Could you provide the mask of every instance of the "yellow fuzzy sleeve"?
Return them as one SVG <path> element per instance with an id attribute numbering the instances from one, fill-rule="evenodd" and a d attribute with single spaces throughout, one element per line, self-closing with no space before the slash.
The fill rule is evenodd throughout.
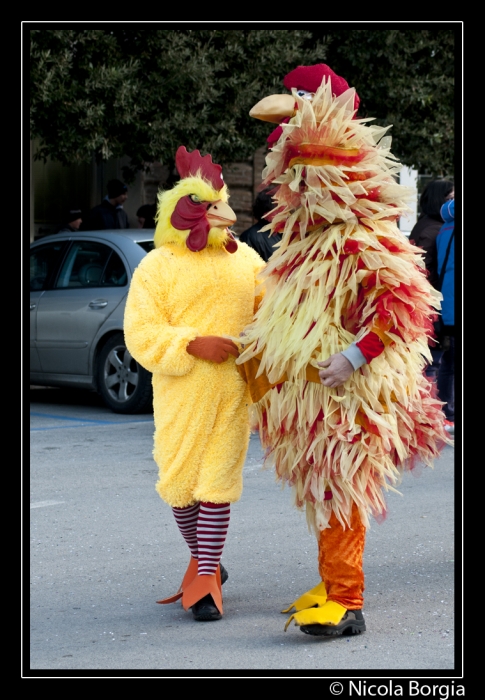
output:
<path id="1" fill-rule="evenodd" d="M 260 275 L 266 267 L 266 263 L 254 249 L 253 249 L 245 243 L 239 241 L 238 245 L 242 247 L 246 250 L 246 253 L 251 260 L 255 279 L 255 293 L 253 313 L 256 313 L 263 298 L 265 293 L 264 283 Z"/>
<path id="2" fill-rule="evenodd" d="M 127 349 L 135 360 L 148 371 L 173 376 L 184 376 L 194 367 L 195 358 L 186 352 L 187 344 L 199 335 L 198 330 L 191 327 L 170 325 L 166 312 L 167 285 L 156 257 L 148 254 L 136 269 L 133 276 L 127 298 L 124 317 L 124 332 Z"/>

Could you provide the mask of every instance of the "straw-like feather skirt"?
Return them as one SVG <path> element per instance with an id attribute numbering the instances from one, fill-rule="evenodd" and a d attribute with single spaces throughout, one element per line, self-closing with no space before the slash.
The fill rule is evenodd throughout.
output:
<path id="1" fill-rule="evenodd" d="M 323 84 L 311 102 L 294 96 L 300 107 L 265 160 L 264 182 L 277 185 L 270 232 L 283 232 L 283 238 L 260 277 L 266 293 L 253 322 L 245 329 L 244 350 L 237 364 L 260 357 L 260 371 L 273 383 L 285 374 L 287 379 L 272 388 L 252 406 L 253 428 L 257 426 L 266 454 L 266 466 L 274 465 L 278 479 L 294 488 L 295 506 L 306 509 L 309 524 L 316 532 L 326 527 L 333 510 L 342 524 L 349 526 L 353 501 L 358 506 L 362 521 L 368 526 L 368 514 L 382 520 L 386 510 L 384 491 L 399 484 L 402 473 L 422 463 L 431 467 L 444 443 L 451 443 L 443 426 L 442 406 L 423 370 L 430 357 L 428 342 L 441 297 L 426 280 L 422 251 L 413 246 L 399 230 L 396 219 L 406 211 L 410 190 L 398 184 L 395 177 L 401 168 L 389 151 L 390 138 L 381 139 L 386 130 L 353 118 L 353 89 L 334 99 L 328 85 Z M 356 371 L 344 385 L 336 389 L 306 379 L 307 370 L 371 331 L 379 335 L 385 346 L 383 353 Z"/>

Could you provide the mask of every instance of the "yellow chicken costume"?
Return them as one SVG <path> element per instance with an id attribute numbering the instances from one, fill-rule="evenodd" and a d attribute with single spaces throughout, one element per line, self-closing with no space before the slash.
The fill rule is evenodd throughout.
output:
<path id="1" fill-rule="evenodd" d="M 242 492 L 242 472 L 249 441 L 248 406 L 250 399 L 248 388 L 236 369 L 237 346 L 230 337 L 236 337 L 251 320 L 258 303 L 255 293 L 257 275 L 264 266 L 262 259 L 247 245 L 237 242 L 228 227 L 237 220 L 228 203 L 228 192 L 223 180 L 220 166 L 213 163 L 209 155 L 201 157 L 199 151 L 188 152 L 182 145 L 177 152 L 176 163 L 181 179 L 174 188 L 159 195 L 154 251 L 147 254 L 134 272 L 126 304 L 124 327 L 127 348 L 135 360 L 152 373 L 155 432 L 153 455 L 159 469 L 158 494 L 171 506 L 178 526 L 192 554 L 179 592 L 159 603 L 170 603 L 181 598 L 184 609 L 191 608 L 196 620 L 219 620 L 223 612 L 221 588 L 227 574 L 220 561 L 229 522 L 230 504 L 238 500 Z"/>
<path id="2" fill-rule="evenodd" d="M 324 64 L 300 66 L 285 77 L 284 83 L 292 94 L 265 97 L 251 111 L 250 116 L 279 124 L 268 140 L 271 146 L 263 173 L 263 185 L 274 185 L 275 208 L 267 216 L 269 233 L 282 233 L 282 238 L 261 276 L 266 292 L 254 319 L 243 333 L 244 350 L 236 361 L 251 390 L 253 421 L 278 480 L 293 487 L 296 507 L 305 508 L 309 525 L 317 535 L 320 582 L 283 612 L 295 611 L 289 618 L 307 634 L 325 636 L 360 633 L 365 631 L 363 557 L 369 514 L 382 521 L 386 512 L 384 491 L 394 490 L 402 475 L 419 461 L 431 467 L 443 444 L 452 444 L 445 430 L 442 406 L 423 371 L 429 355 L 428 340 L 441 297 L 427 281 L 421 252 L 412 246 L 396 225 L 398 217 L 407 210 L 407 201 L 412 192 L 396 182 L 401 165 L 393 158 L 385 128 L 371 126 L 355 116 L 359 101 L 356 91 Z"/>

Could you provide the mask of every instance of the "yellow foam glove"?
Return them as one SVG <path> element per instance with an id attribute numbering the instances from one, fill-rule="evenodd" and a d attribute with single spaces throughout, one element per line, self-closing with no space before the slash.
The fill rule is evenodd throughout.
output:
<path id="1" fill-rule="evenodd" d="M 303 594 L 287 608 L 281 611 L 283 613 L 289 613 L 294 607 L 296 612 L 298 612 L 305 609 L 324 605 L 327 599 L 327 595 L 325 587 L 325 584 L 322 580 L 319 584 L 307 592 Z"/>
<path id="2" fill-rule="evenodd" d="M 320 607 L 312 607 L 293 614 L 290 616 L 285 625 L 285 632 L 293 619 L 296 626 L 301 626 L 317 624 L 322 625 L 338 625 L 347 611 L 345 607 L 333 601 L 328 601 Z"/>

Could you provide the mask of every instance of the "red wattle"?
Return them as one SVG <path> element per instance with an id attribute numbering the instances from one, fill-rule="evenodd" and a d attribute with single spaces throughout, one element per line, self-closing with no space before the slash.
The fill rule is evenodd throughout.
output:
<path id="1" fill-rule="evenodd" d="M 225 248 L 228 252 L 232 254 L 235 253 L 238 248 L 238 244 L 232 233 L 229 231 L 227 231 L 230 240 L 225 243 Z"/>

